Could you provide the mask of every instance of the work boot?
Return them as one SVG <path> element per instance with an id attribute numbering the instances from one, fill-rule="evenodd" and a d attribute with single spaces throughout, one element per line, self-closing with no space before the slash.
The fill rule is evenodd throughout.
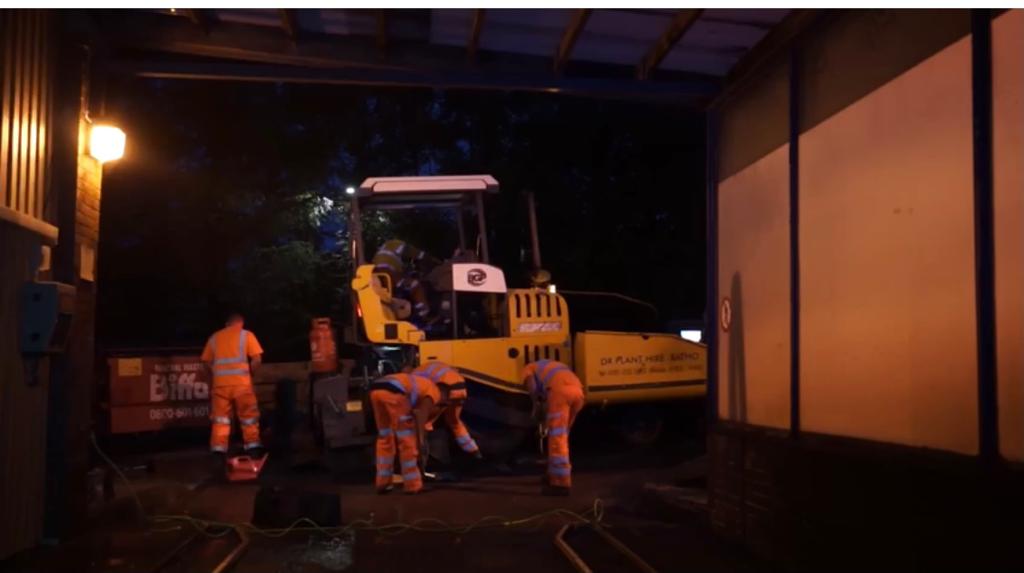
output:
<path id="1" fill-rule="evenodd" d="M 546 484 L 542 489 L 542 495 L 548 496 L 565 497 L 570 496 L 571 492 L 569 487 Z"/>
<path id="2" fill-rule="evenodd" d="M 387 486 L 381 487 L 376 488 L 376 495 L 385 495 L 390 493 L 394 490 L 394 486 L 392 484 L 388 484 Z"/>

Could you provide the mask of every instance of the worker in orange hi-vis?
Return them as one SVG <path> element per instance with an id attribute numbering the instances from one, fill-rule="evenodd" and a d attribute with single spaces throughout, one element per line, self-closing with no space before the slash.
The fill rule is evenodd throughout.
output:
<path id="1" fill-rule="evenodd" d="M 533 401 L 535 414 L 544 416 L 543 426 L 547 434 L 548 460 L 546 483 L 544 490 L 545 495 L 569 495 L 571 484 L 571 466 L 569 458 L 569 431 L 584 405 L 584 393 L 582 383 L 567 365 L 557 361 L 543 359 L 526 365 L 522 375 L 524 384 Z"/>
<path id="2" fill-rule="evenodd" d="M 430 310 L 425 289 L 418 279 L 409 275 L 412 265 L 425 263 L 429 266 L 435 266 L 441 262 L 417 247 L 398 239 L 392 239 L 387 241 L 377 250 L 372 259 L 376 272 L 386 273 L 390 277 L 393 290 L 401 289 L 407 291 L 417 317 L 422 320 L 428 317 Z"/>
<path id="3" fill-rule="evenodd" d="M 383 495 L 391 490 L 395 463 L 395 455 L 397 450 L 404 493 L 409 494 L 419 493 L 423 488 L 423 483 L 419 457 L 425 443 L 427 421 L 435 414 L 435 408 L 444 406 L 438 386 L 427 377 L 409 373 L 397 373 L 377 379 L 369 387 L 370 399 L 378 432 L 376 444 L 376 491 Z"/>
<path id="4" fill-rule="evenodd" d="M 212 423 L 210 445 L 211 451 L 221 456 L 226 455 L 229 445 L 232 410 L 236 412 L 243 433 L 244 449 L 251 455 L 258 457 L 264 454 L 260 438 L 258 406 L 252 383 L 252 376 L 261 363 L 262 347 L 253 333 L 243 328 L 244 318 L 239 314 L 231 314 L 228 319 L 225 327 L 211 335 L 200 358 L 212 373 L 213 389 L 211 396 L 211 419 Z"/>
<path id="5" fill-rule="evenodd" d="M 468 429 L 461 419 L 461 413 L 468 395 L 465 380 L 456 368 L 439 361 L 433 361 L 420 365 L 413 373 L 428 376 L 439 388 L 447 405 L 438 415 L 444 417 L 445 422 L 451 431 L 456 442 L 462 450 L 478 459 L 482 459 L 482 455 L 478 446 L 470 434 Z M 433 419 L 427 426 L 428 431 L 432 429 Z"/>

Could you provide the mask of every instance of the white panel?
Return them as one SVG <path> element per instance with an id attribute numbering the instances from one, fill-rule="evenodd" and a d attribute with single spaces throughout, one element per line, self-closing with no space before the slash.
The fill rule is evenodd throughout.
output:
<path id="1" fill-rule="evenodd" d="M 506 293 L 507 289 L 503 272 L 499 268 L 479 263 L 454 263 L 452 269 L 453 290 L 462 292 Z"/>
<path id="2" fill-rule="evenodd" d="M 789 212 L 789 148 L 786 144 L 720 183 L 718 191 L 719 211 L 718 263 L 719 267 L 719 305 L 713 312 L 718 316 L 723 298 L 728 298 L 731 310 L 728 333 L 719 325 L 718 381 L 719 387 L 719 413 L 721 418 L 780 428 L 789 428 L 790 349 Z"/>
<path id="3" fill-rule="evenodd" d="M 801 419 L 804 430 L 970 453 L 977 452 L 976 322 L 975 317 L 970 38 L 944 49 L 804 134 L 800 141 L 801 363 Z"/>
<path id="4" fill-rule="evenodd" d="M 993 21 L 993 77 L 995 220 L 996 262 L 997 346 L 1000 431 L 1001 450 L 1005 457 L 1024 462 L 1024 10 L 1009 11 Z"/>

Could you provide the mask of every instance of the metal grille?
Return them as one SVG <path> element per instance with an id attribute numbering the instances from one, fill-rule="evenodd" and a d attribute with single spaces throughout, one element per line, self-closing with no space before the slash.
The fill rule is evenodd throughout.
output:
<path id="1" fill-rule="evenodd" d="M 0 103 L 2 109 L 0 116 L 0 206 L 41 221 L 46 221 L 47 207 L 46 202 L 50 156 L 50 127 L 52 115 L 52 84 L 51 15 L 45 10 L 2 10 L 0 14 Z"/>
<path id="2" fill-rule="evenodd" d="M 523 347 L 523 365 L 542 359 L 552 359 L 558 361 L 562 361 L 562 355 L 561 348 L 556 345 L 547 345 L 525 344 Z"/>
<path id="3" fill-rule="evenodd" d="M 560 297 L 544 292 L 518 292 L 511 296 L 513 316 L 517 319 L 544 318 L 559 318 L 563 315 Z"/>

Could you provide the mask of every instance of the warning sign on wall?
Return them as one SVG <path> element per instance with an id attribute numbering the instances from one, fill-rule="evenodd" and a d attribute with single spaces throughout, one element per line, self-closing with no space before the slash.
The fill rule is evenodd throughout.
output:
<path id="1" fill-rule="evenodd" d="M 728 332 L 731 325 L 732 317 L 732 307 L 730 298 L 726 297 L 721 301 L 720 314 L 720 321 L 721 327 L 724 332 Z"/>

